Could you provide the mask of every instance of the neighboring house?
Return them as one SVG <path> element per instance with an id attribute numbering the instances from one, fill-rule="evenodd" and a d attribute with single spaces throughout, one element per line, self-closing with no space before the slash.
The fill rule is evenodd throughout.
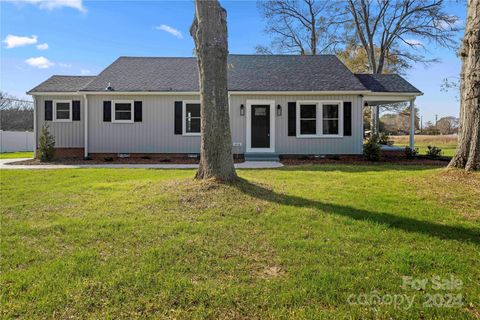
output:
<path id="1" fill-rule="evenodd" d="M 270 156 L 291 155 L 361 154 L 363 141 L 363 106 L 374 105 L 405 101 L 413 101 L 421 92 L 398 75 L 354 75 L 335 55 L 300 56 L 284 55 L 228 55 L 228 83 L 233 152 L 251 157 L 257 154 L 266 154 Z M 197 58 L 131 57 L 120 57 L 97 76 L 53 76 L 28 92 L 35 100 L 35 131 L 38 141 L 38 132 L 46 121 L 56 140 L 58 155 L 93 156 L 97 154 L 198 154 L 200 147 L 200 112 Z"/>

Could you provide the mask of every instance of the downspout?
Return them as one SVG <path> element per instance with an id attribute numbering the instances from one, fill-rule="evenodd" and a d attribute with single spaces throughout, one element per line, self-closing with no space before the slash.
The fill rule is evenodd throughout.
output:
<path id="1" fill-rule="evenodd" d="M 34 102 L 33 109 L 33 115 L 34 119 L 33 124 L 34 144 L 34 159 L 38 158 L 37 157 L 37 150 L 38 146 L 37 141 L 38 134 L 37 133 L 37 125 L 38 127 L 37 120 L 37 99 L 35 95 L 31 98 L 33 98 L 33 104 Z"/>
<path id="2" fill-rule="evenodd" d="M 86 94 L 83 95 L 84 99 L 84 111 L 85 109 L 84 116 L 84 158 L 87 158 L 88 156 L 88 98 Z"/>

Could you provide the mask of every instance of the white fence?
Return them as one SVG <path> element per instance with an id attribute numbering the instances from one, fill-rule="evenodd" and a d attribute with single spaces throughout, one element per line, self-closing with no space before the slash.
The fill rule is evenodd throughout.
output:
<path id="1" fill-rule="evenodd" d="M 34 151 L 34 137 L 33 132 L 11 131 L 4 131 L 0 130 L 0 152 L 6 152 L 29 151 Z"/>

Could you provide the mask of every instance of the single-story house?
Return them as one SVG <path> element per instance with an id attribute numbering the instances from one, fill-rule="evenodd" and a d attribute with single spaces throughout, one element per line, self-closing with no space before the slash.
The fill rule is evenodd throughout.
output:
<path id="1" fill-rule="evenodd" d="M 413 111 L 413 100 L 422 93 L 399 75 L 391 74 L 378 75 L 354 74 L 334 55 L 299 56 L 293 55 L 228 55 L 228 87 L 233 153 L 252 158 L 259 155 L 270 157 L 281 155 L 294 155 L 361 154 L 363 141 L 363 107 L 409 101 Z M 198 71 L 196 58 L 166 57 L 120 57 L 96 76 L 67 76 L 55 75 L 26 93 L 33 96 L 35 106 L 34 129 L 38 148 L 38 135 L 43 124 L 48 123 L 50 132 L 54 135 L 58 154 L 82 157 L 109 154 L 113 155 L 158 154 L 170 156 L 198 154 L 200 147 L 200 112 Z"/>

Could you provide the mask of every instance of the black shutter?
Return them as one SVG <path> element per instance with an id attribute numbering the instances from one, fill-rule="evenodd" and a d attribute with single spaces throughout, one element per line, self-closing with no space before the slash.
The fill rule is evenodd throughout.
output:
<path id="1" fill-rule="evenodd" d="M 142 101 L 135 101 L 134 104 L 134 122 L 142 122 Z"/>
<path id="2" fill-rule="evenodd" d="M 343 112 L 344 122 L 343 126 L 344 130 L 344 136 L 351 136 L 352 134 L 352 103 L 350 102 L 344 102 L 343 105 Z"/>
<path id="3" fill-rule="evenodd" d="M 50 100 L 46 100 L 44 105 L 45 109 L 45 121 L 52 121 L 53 119 L 53 102 Z"/>
<path id="4" fill-rule="evenodd" d="M 177 134 L 182 134 L 182 101 L 175 101 L 175 107 L 174 114 L 175 112 L 174 127 L 174 133 Z"/>
<path id="5" fill-rule="evenodd" d="M 288 102 L 288 136 L 296 136 L 296 102 Z"/>
<path id="6" fill-rule="evenodd" d="M 111 101 L 104 101 L 103 104 L 103 121 L 106 122 L 111 122 L 111 114 L 112 110 Z"/>
<path id="7" fill-rule="evenodd" d="M 72 102 L 72 120 L 75 121 L 80 121 L 80 101 L 76 100 L 75 100 L 73 101 Z"/>

